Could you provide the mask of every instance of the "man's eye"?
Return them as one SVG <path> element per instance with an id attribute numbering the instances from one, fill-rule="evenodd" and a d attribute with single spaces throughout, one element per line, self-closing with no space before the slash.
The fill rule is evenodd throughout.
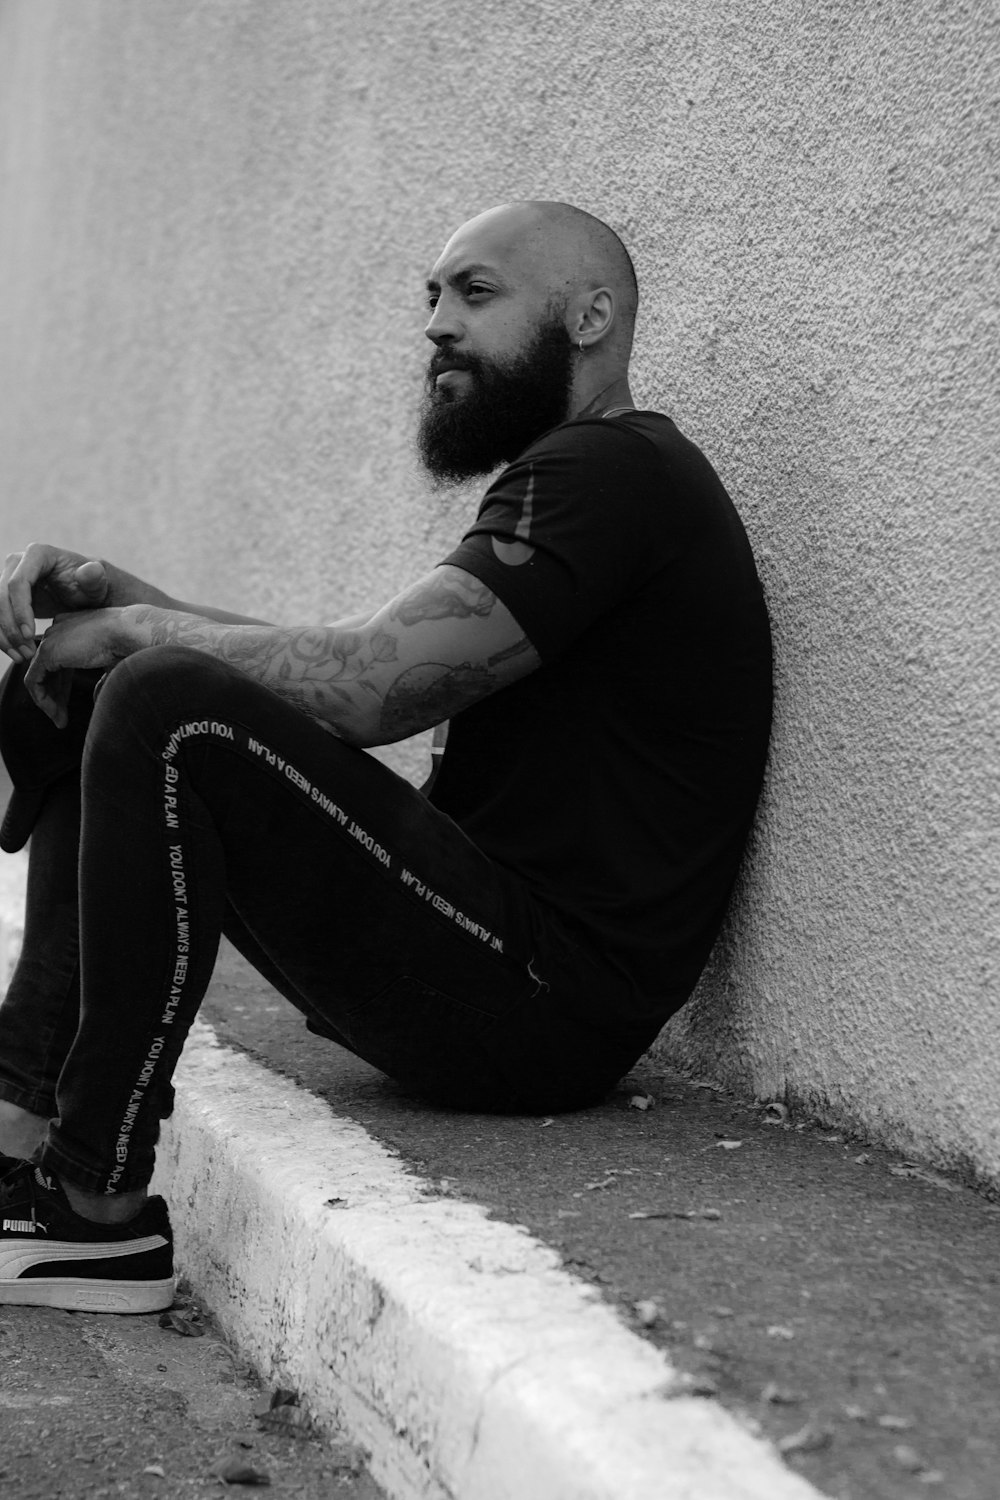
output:
<path id="1" fill-rule="evenodd" d="M 467 289 L 467 296 L 485 295 L 489 293 L 491 289 L 486 285 L 473 283 Z"/>
<path id="2" fill-rule="evenodd" d="M 434 293 L 428 295 L 427 301 L 427 305 L 430 310 L 432 310 L 436 307 L 439 300 L 438 294 Z"/>

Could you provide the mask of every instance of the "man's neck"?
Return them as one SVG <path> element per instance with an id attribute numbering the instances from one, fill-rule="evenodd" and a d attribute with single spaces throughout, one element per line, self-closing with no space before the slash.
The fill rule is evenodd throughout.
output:
<path id="1" fill-rule="evenodd" d="M 589 396 L 583 395 L 578 402 L 571 398 L 567 419 L 599 416 L 606 410 L 622 408 L 633 408 L 634 404 L 630 391 L 627 376 L 623 374 Z"/>

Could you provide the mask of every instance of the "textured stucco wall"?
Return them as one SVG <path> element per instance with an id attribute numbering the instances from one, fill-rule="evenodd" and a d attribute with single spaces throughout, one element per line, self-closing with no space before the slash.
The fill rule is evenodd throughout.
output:
<path id="1" fill-rule="evenodd" d="M 757 5 L 436 0 L 0 0 L 0 548 L 38 534 L 105 553 L 177 591 L 290 621 L 334 614 L 389 595 L 448 546 L 472 497 L 429 497 L 408 446 L 424 351 L 421 279 L 449 230 L 474 211 L 513 196 L 567 197 L 615 222 L 633 248 L 645 294 L 636 363 L 640 402 L 669 410 L 715 461 L 748 523 L 771 602 L 777 645 L 777 720 L 765 803 L 730 923 L 697 997 L 660 1046 L 704 1074 L 793 1100 L 984 1177 L 1000 1178 L 997 796 L 998 401 L 996 361 L 998 19 L 994 5 L 900 0 L 854 7 L 837 0 L 769 0 Z"/>

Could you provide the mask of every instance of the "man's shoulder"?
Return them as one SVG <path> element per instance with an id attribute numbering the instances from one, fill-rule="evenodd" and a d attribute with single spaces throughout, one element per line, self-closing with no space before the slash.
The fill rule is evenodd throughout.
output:
<path id="1" fill-rule="evenodd" d="M 661 450 L 684 445 L 686 441 L 670 417 L 657 411 L 618 407 L 608 411 L 572 417 L 540 434 L 519 456 L 518 462 L 552 450 L 589 450 L 601 446 L 617 447 L 637 444 Z"/>

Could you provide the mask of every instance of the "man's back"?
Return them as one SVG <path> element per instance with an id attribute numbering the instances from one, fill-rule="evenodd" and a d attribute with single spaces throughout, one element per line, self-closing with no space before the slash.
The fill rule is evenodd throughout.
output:
<path id="1" fill-rule="evenodd" d="M 563 423 L 540 438 L 493 484 L 468 535 L 447 560 L 480 577 L 509 607 L 543 660 L 539 670 L 455 716 L 433 797 L 493 859 L 516 871 L 538 898 L 570 920 L 629 978 L 635 1019 L 662 1018 L 687 998 L 720 924 L 757 798 L 766 754 L 771 702 L 770 635 L 762 593 L 743 527 L 719 480 L 700 452 L 659 413 L 627 412 Z"/>

